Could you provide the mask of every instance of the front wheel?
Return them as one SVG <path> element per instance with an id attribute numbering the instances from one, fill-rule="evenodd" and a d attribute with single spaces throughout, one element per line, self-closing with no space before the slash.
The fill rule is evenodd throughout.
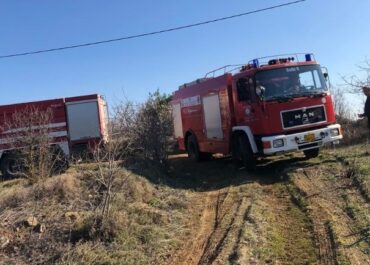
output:
<path id="1" fill-rule="evenodd" d="M 234 146 L 236 153 L 232 156 L 241 160 L 243 165 L 249 170 L 254 170 L 256 166 L 256 160 L 250 145 L 249 141 L 246 136 L 247 135 L 241 134 L 237 136 L 237 139 Z"/>
<path id="2" fill-rule="evenodd" d="M 315 148 L 313 149 L 305 150 L 303 151 L 306 158 L 309 159 L 317 157 L 319 154 L 319 148 Z"/>

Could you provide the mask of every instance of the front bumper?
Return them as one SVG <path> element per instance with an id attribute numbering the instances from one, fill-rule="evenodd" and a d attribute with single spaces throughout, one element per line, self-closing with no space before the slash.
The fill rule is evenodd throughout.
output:
<path id="1" fill-rule="evenodd" d="M 266 155 L 271 155 L 288 152 L 303 150 L 307 150 L 317 148 L 329 143 L 338 143 L 343 137 L 341 133 L 341 126 L 338 124 L 334 124 L 323 128 L 304 132 L 286 135 L 279 135 L 268 137 L 262 137 L 262 142 L 264 147 L 262 152 Z M 277 140 L 284 145 L 280 146 L 274 146 L 274 142 Z M 332 133 L 338 130 L 338 134 Z"/>

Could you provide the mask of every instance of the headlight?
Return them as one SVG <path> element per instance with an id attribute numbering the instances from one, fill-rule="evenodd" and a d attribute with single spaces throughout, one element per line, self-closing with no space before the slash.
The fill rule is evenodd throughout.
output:
<path id="1" fill-rule="evenodd" d="M 284 146 L 284 139 L 277 139 L 273 141 L 273 146 L 274 148 L 278 148 Z"/>
<path id="2" fill-rule="evenodd" d="M 340 134 L 338 129 L 336 127 L 335 129 L 331 129 L 330 132 L 330 133 L 332 137 L 339 136 Z"/>

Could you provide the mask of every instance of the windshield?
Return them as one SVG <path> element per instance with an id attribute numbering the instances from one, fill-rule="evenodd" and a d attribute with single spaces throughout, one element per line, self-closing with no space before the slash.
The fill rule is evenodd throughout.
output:
<path id="1" fill-rule="evenodd" d="M 261 88 L 264 90 L 263 97 L 264 100 L 271 100 L 313 95 L 319 95 L 327 91 L 326 82 L 319 65 L 310 65 L 308 66 L 296 66 L 263 71 L 256 73 L 256 89 Z"/>

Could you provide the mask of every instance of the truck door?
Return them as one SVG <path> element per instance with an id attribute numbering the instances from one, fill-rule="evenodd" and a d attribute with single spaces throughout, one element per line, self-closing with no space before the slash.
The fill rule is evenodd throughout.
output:
<path id="1" fill-rule="evenodd" d="M 255 102 L 256 101 L 255 96 L 253 88 L 253 79 L 250 77 L 243 77 L 238 79 L 235 83 L 237 95 L 235 96 L 237 97 L 235 109 L 236 111 L 236 123 L 239 125 L 249 125 L 255 121 L 256 117 L 255 113 L 256 109 Z"/>
<path id="2" fill-rule="evenodd" d="M 221 118 L 220 105 L 218 93 L 213 95 L 203 97 L 203 103 L 204 117 L 205 123 L 206 137 L 209 139 L 223 139 L 223 134 Z"/>

